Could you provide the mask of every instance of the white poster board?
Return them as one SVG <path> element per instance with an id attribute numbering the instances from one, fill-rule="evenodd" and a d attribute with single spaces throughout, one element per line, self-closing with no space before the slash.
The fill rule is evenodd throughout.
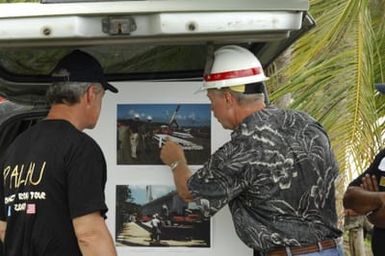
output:
<path id="1" fill-rule="evenodd" d="M 101 147 L 106 158 L 108 171 L 108 175 L 106 188 L 106 202 L 109 209 L 107 216 L 107 224 L 115 240 L 116 198 L 116 189 L 117 185 L 125 185 L 132 184 L 141 185 L 152 184 L 169 186 L 173 184 L 172 176 L 168 167 L 161 165 L 117 165 L 117 108 L 118 104 L 133 104 L 137 103 L 142 104 L 198 104 L 196 103 L 208 104 L 209 100 L 204 93 L 193 94 L 201 86 L 201 82 L 135 82 L 113 83 L 119 90 L 119 94 L 113 94 L 107 91 L 103 101 L 103 106 L 98 124 L 95 129 L 87 131 L 98 143 Z M 191 247 L 145 247 L 117 246 L 118 255 L 123 256 L 129 255 L 142 256 L 148 256 L 152 255 L 163 256 L 181 255 L 188 256 L 215 256 L 252 255 L 252 250 L 244 245 L 237 236 L 234 230 L 233 223 L 228 209 L 226 206 L 211 219 L 211 238 L 210 247 L 201 248 Z M 231 131 L 224 130 L 212 115 L 211 122 L 211 152 L 213 152 L 230 138 L 229 135 Z M 194 171 L 201 166 L 190 166 Z"/>

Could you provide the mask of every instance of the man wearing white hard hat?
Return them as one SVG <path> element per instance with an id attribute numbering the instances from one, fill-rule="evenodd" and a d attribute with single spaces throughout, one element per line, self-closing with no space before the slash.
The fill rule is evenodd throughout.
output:
<path id="1" fill-rule="evenodd" d="M 359 214 L 366 215 L 369 221 L 374 225 L 371 244 L 373 256 L 383 256 L 385 253 L 385 243 L 384 245 L 385 237 L 385 149 L 382 149 L 376 156 L 374 160 L 368 168 L 358 177 L 350 183 L 346 191 L 343 199 L 344 207 L 347 209 L 351 209 Z M 376 89 L 381 93 L 385 93 L 385 84 L 376 84 Z"/>
<path id="2" fill-rule="evenodd" d="M 192 175 L 183 151 L 175 142 L 167 141 L 161 151 L 161 158 L 164 163 L 170 166 L 178 193 L 185 200 L 206 199 L 209 203 L 210 214 L 213 215 L 226 205 L 229 205 L 237 234 L 243 242 L 254 250 L 254 255 L 343 255 L 339 237 L 343 234 L 337 227 L 337 217 L 335 205 L 334 181 L 338 174 L 338 166 L 331 150 L 327 134 L 318 122 L 305 113 L 265 106 L 264 86 L 263 82 L 268 79 L 265 75 L 261 63 L 249 50 L 235 45 L 221 47 L 215 52 L 211 69 L 205 74 L 202 88 L 206 93 L 211 102 L 213 114 L 225 129 L 232 129 L 231 139 L 217 150 L 197 172 Z"/>

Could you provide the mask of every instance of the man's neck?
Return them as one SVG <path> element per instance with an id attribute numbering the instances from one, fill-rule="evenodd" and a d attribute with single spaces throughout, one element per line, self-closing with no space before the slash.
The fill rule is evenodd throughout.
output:
<path id="1" fill-rule="evenodd" d="M 262 102 L 258 102 L 258 103 L 246 106 L 244 106 L 240 107 L 238 112 L 237 119 L 237 127 L 242 123 L 244 119 L 254 113 L 262 110 L 265 108 L 265 104 Z"/>
<path id="2" fill-rule="evenodd" d="M 80 116 L 81 114 L 76 106 L 77 105 L 70 106 L 63 104 L 56 104 L 52 105 L 46 119 L 51 120 L 64 120 L 70 122 L 74 127 L 80 131 L 83 131 L 85 128 L 81 121 L 81 118 L 79 118 L 79 114 Z"/>

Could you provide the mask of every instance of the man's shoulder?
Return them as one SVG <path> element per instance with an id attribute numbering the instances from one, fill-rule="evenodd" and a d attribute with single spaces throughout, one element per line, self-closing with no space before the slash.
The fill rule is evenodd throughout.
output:
<path id="1" fill-rule="evenodd" d="M 252 114 L 252 118 L 247 119 L 247 122 L 252 122 L 252 123 L 264 125 L 268 123 L 272 125 L 275 123 L 279 124 L 286 123 L 317 123 L 317 121 L 311 116 L 308 113 L 301 111 L 291 109 L 287 109 L 272 107 L 267 107 L 260 111 L 258 111 Z"/>
<path id="2" fill-rule="evenodd" d="M 273 107 L 271 108 L 266 108 L 265 110 L 272 115 L 281 115 L 292 116 L 296 118 L 301 118 L 305 119 L 316 120 L 308 113 L 300 110 L 284 108 L 279 108 Z"/>
<path id="3" fill-rule="evenodd" d="M 73 125 L 69 122 L 64 120 L 45 120 L 35 126 L 37 127 L 32 127 L 31 133 L 38 132 L 39 130 L 43 131 L 42 136 L 46 139 L 56 143 L 60 143 L 63 147 L 66 145 L 72 148 L 76 147 L 78 145 L 83 148 L 91 147 L 92 148 L 96 148 L 100 149 L 100 147 L 97 143 L 91 136 L 84 132 L 79 130 Z"/>

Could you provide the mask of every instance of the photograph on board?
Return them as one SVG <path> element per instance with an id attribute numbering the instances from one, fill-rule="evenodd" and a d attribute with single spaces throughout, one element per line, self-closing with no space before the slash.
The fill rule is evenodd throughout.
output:
<path id="1" fill-rule="evenodd" d="M 166 138 L 171 140 L 181 145 L 185 151 L 187 159 L 189 159 L 189 165 L 201 165 L 207 160 L 207 156 L 211 154 L 211 111 L 210 104 L 117 104 L 117 165 L 158 165 L 162 164 L 159 156 L 160 148 L 163 144 Z"/>
<path id="2" fill-rule="evenodd" d="M 116 185 L 116 233 L 115 239 L 117 246 L 168 247 L 201 247 L 205 248 L 210 247 L 210 223 L 208 203 L 203 200 L 202 201 L 185 203 L 177 194 L 174 186 L 160 185 Z"/>

